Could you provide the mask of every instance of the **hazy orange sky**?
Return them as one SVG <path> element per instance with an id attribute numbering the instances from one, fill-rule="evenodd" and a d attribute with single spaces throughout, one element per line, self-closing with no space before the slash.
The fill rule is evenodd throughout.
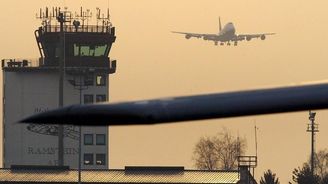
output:
<path id="1" fill-rule="evenodd" d="M 198 1 L 182 0 L 178 1 L 170 0 L 163 1 L 157 0 L 55 0 L 32 0 L 28 1 L 2 0 L 0 4 L 0 21 L 2 25 L 0 31 L 0 58 L 38 58 L 39 54 L 33 33 L 41 23 L 34 17 L 40 7 L 67 6 L 70 10 L 79 11 L 80 5 L 95 12 L 96 7 L 100 7 L 105 11 L 109 6 L 112 22 L 117 30 L 117 40 L 112 49 L 110 57 L 118 60 L 117 73 L 110 77 L 110 100 L 115 101 L 144 99 L 160 97 L 210 93 L 273 86 L 280 86 L 327 79 L 328 57 L 326 46 L 328 42 L 328 2 L 323 0 L 312 1 L 296 0 L 283 1 L 279 0 L 264 1 L 260 0 L 208 0 Z M 292 170 L 307 160 L 310 150 L 310 134 L 305 131 L 308 120 L 308 112 L 247 117 L 151 126 L 117 127 L 110 128 L 110 159 L 109 163 L 111 168 L 122 168 L 127 165 L 181 165 L 190 169 L 194 168 L 192 160 L 193 147 L 201 136 L 211 136 L 220 131 L 223 125 L 235 133 L 248 139 L 248 154 L 255 155 L 254 134 L 254 121 L 259 128 L 258 141 L 259 165 L 255 171 L 258 179 L 266 169 L 272 169 L 281 180 L 281 184 L 291 181 Z M 201 33 L 217 33 L 219 15 L 223 24 L 229 21 L 234 23 L 237 33 L 256 33 L 273 32 L 278 33 L 263 41 L 254 39 L 250 42 L 242 42 L 237 46 L 214 46 L 213 42 L 194 39 L 186 40 L 182 35 L 172 34 L 171 31 L 183 31 Z M 317 111 L 317 122 L 319 126 L 316 149 L 328 148 L 328 111 Z"/>

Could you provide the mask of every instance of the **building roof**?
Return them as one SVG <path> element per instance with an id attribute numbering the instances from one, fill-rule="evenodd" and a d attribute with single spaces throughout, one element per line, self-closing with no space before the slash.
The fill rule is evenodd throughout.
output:
<path id="1" fill-rule="evenodd" d="M 235 184 L 239 182 L 239 175 L 238 171 L 215 171 L 193 170 L 184 170 L 180 171 L 176 170 L 143 170 L 139 171 L 117 170 L 83 170 L 81 176 L 83 183 L 145 183 L 178 183 L 185 184 L 183 183 L 194 184 Z M 4 182 L 8 181 L 15 182 L 24 182 L 28 183 L 41 182 L 51 182 L 68 183 L 77 182 L 78 176 L 78 170 L 29 170 L 19 169 L 21 170 L 0 169 L 0 182 Z"/>

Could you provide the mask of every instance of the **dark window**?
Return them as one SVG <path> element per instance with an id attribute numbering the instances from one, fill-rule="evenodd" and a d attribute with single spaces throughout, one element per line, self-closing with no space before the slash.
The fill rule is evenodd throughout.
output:
<path id="1" fill-rule="evenodd" d="M 97 75 L 96 80 L 96 85 L 99 86 L 105 86 L 106 84 L 106 75 Z"/>
<path id="2" fill-rule="evenodd" d="M 106 138 L 105 134 L 96 134 L 96 145 L 105 145 L 106 143 Z"/>
<path id="3" fill-rule="evenodd" d="M 74 47 L 70 49 L 72 50 L 71 53 L 73 51 L 74 56 L 88 56 L 95 57 L 104 56 L 108 53 L 105 52 L 108 50 L 108 45 L 106 44 L 97 45 L 83 44 L 74 43 L 73 46 Z"/>
<path id="4" fill-rule="evenodd" d="M 105 165 L 106 163 L 106 155 L 104 154 L 96 154 L 96 165 Z"/>
<path id="5" fill-rule="evenodd" d="M 93 165 L 93 154 L 91 153 L 88 153 L 84 154 L 84 165 Z"/>
<path id="6" fill-rule="evenodd" d="M 84 134 L 84 144 L 87 145 L 93 145 L 93 134 Z"/>
<path id="7" fill-rule="evenodd" d="M 96 102 L 105 102 L 106 100 L 106 95 L 96 95 Z"/>
<path id="8" fill-rule="evenodd" d="M 93 95 L 91 94 L 85 94 L 84 97 L 84 104 L 90 104 L 94 102 L 93 99 Z"/>
<path id="9" fill-rule="evenodd" d="M 84 78 L 84 85 L 86 86 L 90 86 L 94 85 L 94 76 L 92 75 L 86 75 Z"/>
<path id="10" fill-rule="evenodd" d="M 98 56 L 105 56 L 106 54 L 106 50 L 108 49 L 108 45 L 106 44 L 102 45 L 95 46 L 95 54 L 93 55 Z"/>

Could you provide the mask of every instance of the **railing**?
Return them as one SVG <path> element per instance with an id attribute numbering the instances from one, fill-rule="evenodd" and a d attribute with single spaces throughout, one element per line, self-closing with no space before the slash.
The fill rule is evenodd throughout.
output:
<path id="1" fill-rule="evenodd" d="M 107 33 L 112 34 L 114 31 L 114 27 L 110 26 L 96 25 L 88 25 L 76 27 L 72 25 L 64 25 L 63 28 L 64 32 L 79 32 L 96 33 Z M 42 27 L 42 32 L 45 33 L 56 32 L 60 32 L 60 27 L 59 25 L 55 26 L 49 25 L 47 25 Z"/>
<path id="2" fill-rule="evenodd" d="M 86 61 L 81 61 L 78 59 L 74 59 L 70 58 L 72 59 L 66 61 L 66 68 L 76 69 L 81 70 L 78 68 L 92 68 L 105 69 L 109 70 L 109 73 L 115 73 L 116 71 L 116 64 L 117 64 L 116 60 L 109 60 L 109 58 L 102 60 L 97 59 L 97 58 L 93 60 L 91 58 Z M 3 59 L 1 60 L 1 64 L 2 68 L 33 68 L 40 67 L 53 68 L 57 68 L 59 64 L 58 60 L 47 64 L 44 59 L 45 58 L 33 59 L 21 59 L 15 58 L 17 59 Z"/>
<path id="3" fill-rule="evenodd" d="M 245 166 L 253 168 L 257 166 L 257 156 L 238 156 L 238 167 Z"/>
<path id="4" fill-rule="evenodd" d="M 40 64 L 40 60 L 38 59 L 22 59 L 17 58 L 13 59 L 2 59 L 1 62 L 1 66 L 4 67 L 38 67 Z"/>

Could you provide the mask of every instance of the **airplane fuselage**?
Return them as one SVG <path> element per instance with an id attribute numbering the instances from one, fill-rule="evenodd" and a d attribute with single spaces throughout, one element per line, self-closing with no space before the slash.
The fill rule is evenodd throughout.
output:
<path id="1" fill-rule="evenodd" d="M 223 42 L 232 41 L 236 36 L 235 32 L 236 32 L 234 25 L 230 22 L 225 25 L 222 30 L 220 30 L 218 34 L 214 34 L 205 36 L 202 38 L 205 40 L 210 40 L 219 42 Z"/>
<path id="2" fill-rule="evenodd" d="M 227 23 L 224 27 L 218 34 L 218 40 L 216 41 L 220 41 L 223 42 L 232 40 L 236 37 L 235 33 L 236 31 L 234 26 L 233 23 L 229 22 L 230 23 Z"/>

